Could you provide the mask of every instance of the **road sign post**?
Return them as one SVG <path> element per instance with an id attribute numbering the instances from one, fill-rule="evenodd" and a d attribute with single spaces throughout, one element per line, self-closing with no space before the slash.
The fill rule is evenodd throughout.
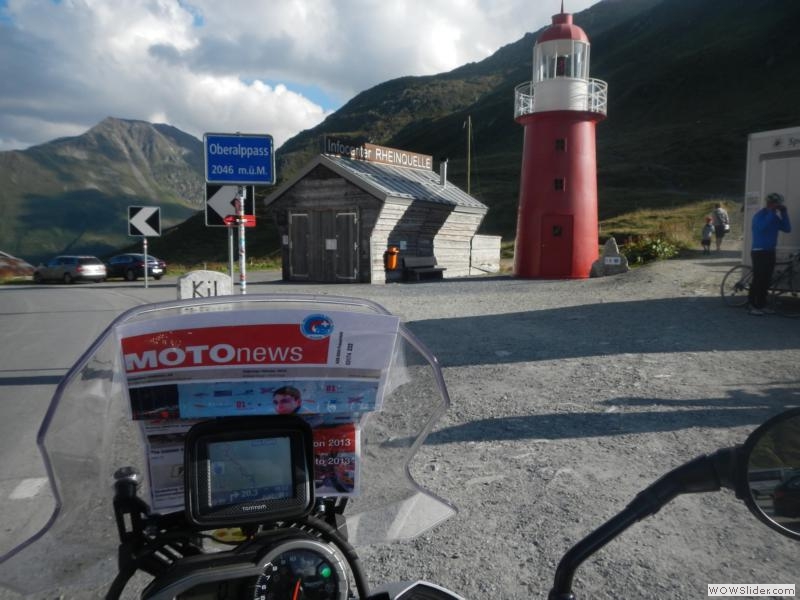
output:
<path id="1" fill-rule="evenodd" d="M 227 228 L 228 230 L 228 240 L 229 262 L 229 275 L 232 283 L 234 280 L 234 231 L 230 223 Z"/>
<path id="2" fill-rule="evenodd" d="M 239 196 L 240 185 L 220 185 L 206 183 L 206 190 L 205 221 L 207 227 L 228 227 L 228 266 L 229 275 L 232 282 L 234 277 L 234 232 L 233 227 L 237 224 L 236 203 Z M 256 226 L 255 211 L 255 199 L 254 186 L 245 186 L 245 199 L 243 204 L 245 224 L 248 228 Z"/>
<path id="3" fill-rule="evenodd" d="M 144 270 L 144 285 L 146 289 L 149 288 L 148 258 L 148 241 L 147 237 L 143 237 L 143 248 Z"/>
<path id="4" fill-rule="evenodd" d="M 240 185 L 240 190 L 236 205 L 237 211 L 238 230 L 239 236 L 239 250 L 240 272 L 240 284 L 241 294 L 246 294 L 246 260 L 245 237 L 244 203 L 246 195 L 246 188 Z"/>
<path id="5" fill-rule="evenodd" d="M 160 207 L 128 206 L 128 236 L 143 237 L 144 275 L 144 284 L 145 288 L 149 288 L 148 269 L 148 242 L 147 238 L 151 236 L 156 237 L 161 236 L 160 213 Z"/>
<path id="6" fill-rule="evenodd" d="M 246 215 L 247 185 L 275 185 L 275 163 L 272 135 L 227 134 L 205 133 L 204 138 L 206 184 L 222 184 L 223 188 L 234 185 L 238 188 L 233 202 L 235 210 L 234 217 L 238 226 L 241 294 L 246 294 L 246 266 L 245 227 L 255 225 L 255 214 Z M 226 204 L 231 204 L 225 196 L 218 197 L 216 193 L 212 194 L 210 200 L 207 186 L 207 226 L 208 224 L 208 205 L 222 218 L 225 224 L 229 224 Z M 229 244 L 231 272 L 233 262 L 232 241 L 233 231 L 229 229 Z M 255 195 L 253 190 L 250 195 L 254 204 Z"/>

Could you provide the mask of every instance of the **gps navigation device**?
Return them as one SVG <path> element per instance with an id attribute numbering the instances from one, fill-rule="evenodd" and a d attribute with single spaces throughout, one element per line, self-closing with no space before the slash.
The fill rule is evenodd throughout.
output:
<path id="1" fill-rule="evenodd" d="M 296 417 L 269 417 L 224 418 L 198 423 L 188 431 L 185 441 L 184 468 L 187 519 L 197 526 L 224 527 L 298 518 L 309 514 L 314 502 L 313 481 L 313 445 L 311 427 L 303 420 Z"/>

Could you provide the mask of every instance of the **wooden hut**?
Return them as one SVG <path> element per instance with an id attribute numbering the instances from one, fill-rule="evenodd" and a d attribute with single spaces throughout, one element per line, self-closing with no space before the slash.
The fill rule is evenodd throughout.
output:
<path id="1" fill-rule="evenodd" d="M 432 157 L 369 144 L 354 147 L 326 139 L 326 154 L 319 154 L 291 180 L 285 183 L 265 200 L 268 213 L 275 219 L 282 238 L 283 262 L 283 279 L 287 281 L 358 283 L 381 283 L 404 279 L 406 257 L 425 257 L 436 262 L 440 274 L 447 278 L 468 275 L 475 272 L 472 262 L 473 237 L 488 209 L 485 205 L 446 180 L 446 167 L 440 174 L 432 171 Z M 387 268 L 387 252 L 391 247 L 399 251 L 396 268 Z M 481 256 L 485 256 L 486 236 L 479 236 Z M 497 238 L 497 261 L 499 265 L 499 238 Z"/>

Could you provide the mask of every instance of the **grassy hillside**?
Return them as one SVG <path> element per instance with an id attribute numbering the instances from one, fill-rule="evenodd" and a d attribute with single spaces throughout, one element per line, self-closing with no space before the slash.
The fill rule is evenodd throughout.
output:
<path id="1" fill-rule="evenodd" d="M 113 251 L 128 242 L 128 205 L 161 206 L 162 228 L 180 223 L 203 206 L 204 195 L 202 142 L 170 126 L 108 118 L 81 136 L 60 139 L 25 150 L 0 153 L 0 198 L 5 216 L 0 222 L 0 249 L 35 263 L 55 253 L 82 252 L 100 255 Z"/>
<path id="2" fill-rule="evenodd" d="M 706 198 L 738 198 L 743 194 L 746 142 L 748 133 L 800 124 L 795 98 L 800 97 L 800 40 L 792 26 L 800 21 L 800 3 L 793 0 L 669 0 L 646 2 L 622 0 L 602 2 L 575 16 L 575 22 L 587 32 L 592 43 L 591 75 L 609 83 L 608 118 L 597 126 L 598 176 L 601 220 L 638 208 L 679 206 Z M 316 140 L 324 133 L 363 135 L 378 143 L 449 158 L 449 177 L 465 188 L 467 144 L 464 122 L 470 114 L 473 125 L 471 192 L 491 208 L 481 230 L 511 238 L 515 232 L 523 128 L 513 121 L 514 86 L 531 78 L 531 57 L 536 34 L 528 35 L 484 60 L 435 77 L 399 79 L 363 92 L 316 129 L 301 133 L 279 150 L 280 177 L 288 177 L 317 150 Z"/>

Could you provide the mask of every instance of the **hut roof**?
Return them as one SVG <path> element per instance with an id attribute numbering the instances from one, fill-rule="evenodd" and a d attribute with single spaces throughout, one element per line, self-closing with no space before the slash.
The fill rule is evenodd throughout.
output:
<path id="1" fill-rule="evenodd" d="M 383 201 L 394 199 L 406 199 L 410 201 L 420 201 L 486 212 L 488 207 L 453 184 L 441 185 L 440 175 L 432 170 L 402 167 L 336 156 L 320 154 L 308 164 L 291 180 L 285 183 L 265 200 L 267 206 L 274 202 L 316 167 L 320 165 L 328 168 L 355 185 Z"/>

